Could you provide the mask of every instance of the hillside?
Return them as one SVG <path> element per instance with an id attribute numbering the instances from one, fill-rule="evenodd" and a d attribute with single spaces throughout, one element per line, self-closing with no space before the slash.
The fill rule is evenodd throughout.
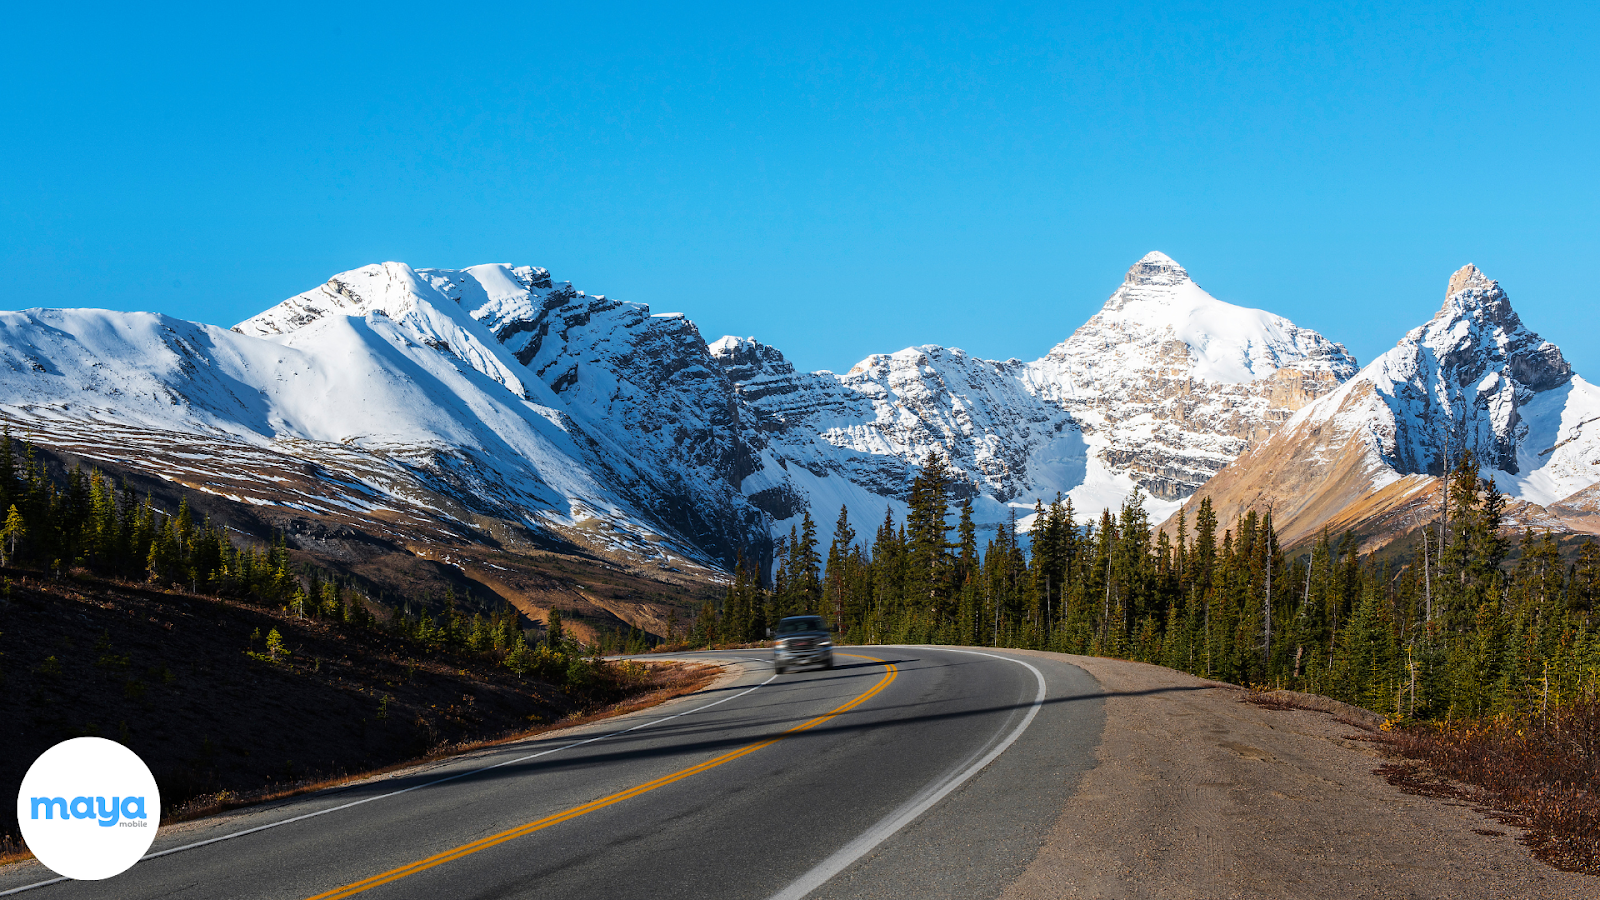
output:
<path id="1" fill-rule="evenodd" d="M 718 586 L 676 574 L 641 569 L 531 531 L 490 520 L 482 531 L 468 528 L 421 503 L 377 514 L 339 505 L 337 491 L 349 487 L 303 461 L 272 452 L 230 446 L 226 455 L 205 452 L 216 447 L 146 432 L 105 429 L 100 434 L 79 436 L 62 429 L 51 447 L 31 448 L 41 476 L 62 490 L 69 485 L 74 469 L 84 476 L 97 471 L 122 495 L 120 505 L 149 503 L 159 519 L 175 515 L 186 505 L 197 522 L 209 522 L 242 546 L 262 548 L 280 539 L 295 570 L 346 583 L 366 596 L 379 616 L 386 619 L 408 605 L 416 612 L 442 613 L 447 596 L 453 596 L 464 611 L 491 613 L 509 605 L 521 614 L 523 628 L 538 632 L 554 609 L 562 611 L 568 630 L 584 641 L 631 626 L 665 637 L 676 614 L 680 633 L 703 598 L 721 594 Z M 197 472 L 196 458 L 216 468 Z"/>

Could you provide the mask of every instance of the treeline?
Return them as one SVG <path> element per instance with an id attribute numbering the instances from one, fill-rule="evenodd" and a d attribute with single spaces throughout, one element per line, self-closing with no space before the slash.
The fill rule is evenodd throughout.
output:
<path id="1" fill-rule="evenodd" d="M 559 612 L 552 612 L 543 641 L 527 641 L 519 612 L 506 605 L 490 614 L 460 612 L 453 591 L 448 591 L 442 612 L 434 613 L 406 602 L 390 613 L 351 584 L 293 564 L 287 544 L 280 534 L 263 546 L 235 542 L 225 529 L 195 518 L 184 500 L 173 513 L 95 470 L 71 469 L 60 483 L 50 477 L 31 444 L 22 441 L 20 456 L 8 432 L 0 436 L 0 508 L 5 514 L 0 531 L 0 564 L 54 573 L 83 569 L 103 577 L 179 586 L 194 593 L 236 599 L 357 630 L 379 630 L 405 640 L 416 653 L 471 653 L 492 658 L 521 675 L 578 687 L 589 683 L 600 665 L 587 648 L 565 633 Z"/>
<path id="2" fill-rule="evenodd" d="M 66 473 L 64 486 L 50 478 L 31 445 L 23 443 L 20 467 L 10 434 L 0 435 L 0 510 L 4 510 L 4 525 L 0 529 L 0 563 L 59 573 L 79 567 L 110 577 L 181 584 L 196 592 L 247 598 L 264 604 L 305 603 L 304 588 L 291 567 L 286 545 L 279 539 L 264 547 L 241 546 L 208 521 L 196 522 L 185 501 L 174 514 L 156 505 L 149 496 L 140 499 L 128 485 L 119 486 L 101 473 L 75 467 Z"/>
<path id="3" fill-rule="evenodd" d="M 1545 710 L 1596 693 L 1600 651 L 1593 614 L 1600 591 L 1600 547 L 1590 541 L 1574 565 L 1563 564 L 1554 536 L 1526 533 L 1515 567 L 1503 566 L 1512 547 L 1502 532 L 1503 498 L 1489 487 L 1469 454 L 1450 472 L 1442 515 L 1425 529 L 1422 558 L 1404 566 L 1363 560 L 1352 535 L 1320 535 L 1308 552 L 1286 557 L 1267 513 L 1250 512 L 1232 522 L 1219 522 L 1205 499 L 1191 523 L 1179 517 L 1176 539 L 1153 529 L 1138 491 L 1117 511 L 1081 520 L 1069 499 L 1036 505 L 1031 548 L 1018 543 L 1014 522 L 1002 525 L 980 547 L 969 501 L 960 504 L 956 527 L 947 525 L 951 484 L 943 460 L 931 456 L 914 482 L 905 522 L 888 517 L 868 541 L 858 541 L 842 509 L 827 554 L 822 558 L 810 518 L 781 545 L 774 587 L 765 591 L 747 565 L 741 564 L 721 606 L 703 605 L 687 637 L 691 643 L 756 641 L 775 618 L 795 613 L 822 613 L 855 643 L 944 643 L 1044 649 L 1142 660 L 1233 683 L 1281 687 L 1328 695 L 1398 718 L 1461 718 L 1508 710 Z"/>

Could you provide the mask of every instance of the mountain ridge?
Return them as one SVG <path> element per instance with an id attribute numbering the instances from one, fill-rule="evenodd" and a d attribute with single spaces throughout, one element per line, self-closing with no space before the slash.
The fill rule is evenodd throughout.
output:
<path id="1" fill-rule="evenodd" d="M 1600 423 L 1600 392 L 1574 372 L 1556 346 L 1524 326 L 1500 285 L 1469 263 L 1451 275 L 1441 309 L 1337 389 L 1298 412 L 1279 431 L 1233 462 L 1188 501 L 1190 516 L 1201 499 L 1209 496 L 1220 519 L 1271 506 L 1286 543 L 1301 540 L 1323 527 L 1367 531 L 1365 547 L 1377 547 L 1435 517 L 1439 477 L 1465 452 L 1471 452 L 1495 487 L 1514 501 L 1513 517 L 1529 523 L 1578 525 L 1583 515 L 1562 515 L 1560 504 L 1600 482 L 1600 428 L 1584 429 L 1591 422 Z"/>
<path id="2" fill-rule="evenodd" d="M 1174 506 L 1253 441 L 1355 370 L 1343 347 L 1270 313 L 1233 306 L 1207 295 L 1172 258 L 1153 252 L 1135 264 L 1099 314 L 1039 361 L 989 360 L 934 345 L 869 356 L 843 374 L 798 371 L 777 349 L 748 337 L 706 341 L 690 318 L 578 290 L 539 267 L 490 264 L 451 271 L 386 262 L 343 272 L 228 329 L 129 314 L 36 311 L 0 315 L 8 345 L 0 354 L 1 413 L 42 440 L 59 438 L 104 455 L 112 433 L 200 488 L 348 523 L 357 511 L 388 517 L 389 538 L 420 551 L 441 528 L 470 548 L 515 528 L 567 542 L 644 571 L 715 579 L 741 554 L 767 569 L 776 542 L 805 515 L 826 523 L 848 504 L 857 534 L 870 534 L 889 513 L 903 518 L 909 486 L 929 452 L 947 457 L 957 496 L 969 499 L 986 528 L 1028 516 L 1034 503 L 1065 493 L 1086 510 L 1118 505 L 1138 489 L 1157 515 Z M 220 462 L 245 456 L 275 472 L 278 459 L 300 459 L 319 474 L 294 497 L 233 477 Z M 185 445 L 196 459 L 181 473 L 162 445 Z M 1107 342 L 1120 348 L 1114 375 L 1101 372 Z M 1127 311 L 1160 308 L 1165 317 L 1151 324 Z M 486 578 L 491 554 L 472 563 Z"/>

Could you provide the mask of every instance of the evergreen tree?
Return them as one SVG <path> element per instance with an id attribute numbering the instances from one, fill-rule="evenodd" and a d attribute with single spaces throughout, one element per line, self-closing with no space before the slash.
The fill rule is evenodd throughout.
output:
<path id="1" fill-rule="evenodd" d="M 0 541 L 6 546 L 6 564 L 16 555 L 18 544 L 27 534 L 26 524 L 15 504 L 11 504 L 8 509 L 3 528 L 0 532 Z"/>
<path id="2" fill-rule="evenodd" d="M 906 611 L 917 634 L 924 640 L 930 639 L 937 623 L 950 612 L 951 582 L 951 559 L 946 520 L 949 483 L 948 467 L 939 455 L 930 452 L 913 484 L 906 527 L 907 541 L 906 598 L 911 605 Z"/>
<path id="3" fill-rule="evenodd" d="M 827 575 L 823 588 L 824 605 L 834 621 L 844 631 L 849 631 L 849 624 L 846 619 L 846 609 L 852 607 L 851 589 L 854 581 L 848 563 L 855 548 L 856 535 L 850 524 L 847 506 L 842 505 L 838 516 L 824 569 Z"/>
<path id="4" fill-rule="evenodd" d="M 804 513 L 798 539 L 791 533 L 792 544 L 788 560 L 790 576 L 792 580 L 793 602 L 790 608 L 801 614 L 815 614 L 820 611 L 822 592 L 821 582 L 822 576 L 815 523 L 808 510 Z"/>

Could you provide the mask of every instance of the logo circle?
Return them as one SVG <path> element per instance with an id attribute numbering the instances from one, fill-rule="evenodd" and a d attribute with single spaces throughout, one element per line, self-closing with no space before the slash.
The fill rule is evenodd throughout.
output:
<path id="1" fill-rule="evenodd" d="M 17 817 L 28 848 L 44 866 L 63 876 L 78 880 L 102 880 L 124 872 L 147 853 L 159 827 L 159 791 L 150 770 L 134 752 L 114 741 L 95 737 L 80 737 L 61 742 L 39 756 L 23 778 L 17 801 Z"/>

